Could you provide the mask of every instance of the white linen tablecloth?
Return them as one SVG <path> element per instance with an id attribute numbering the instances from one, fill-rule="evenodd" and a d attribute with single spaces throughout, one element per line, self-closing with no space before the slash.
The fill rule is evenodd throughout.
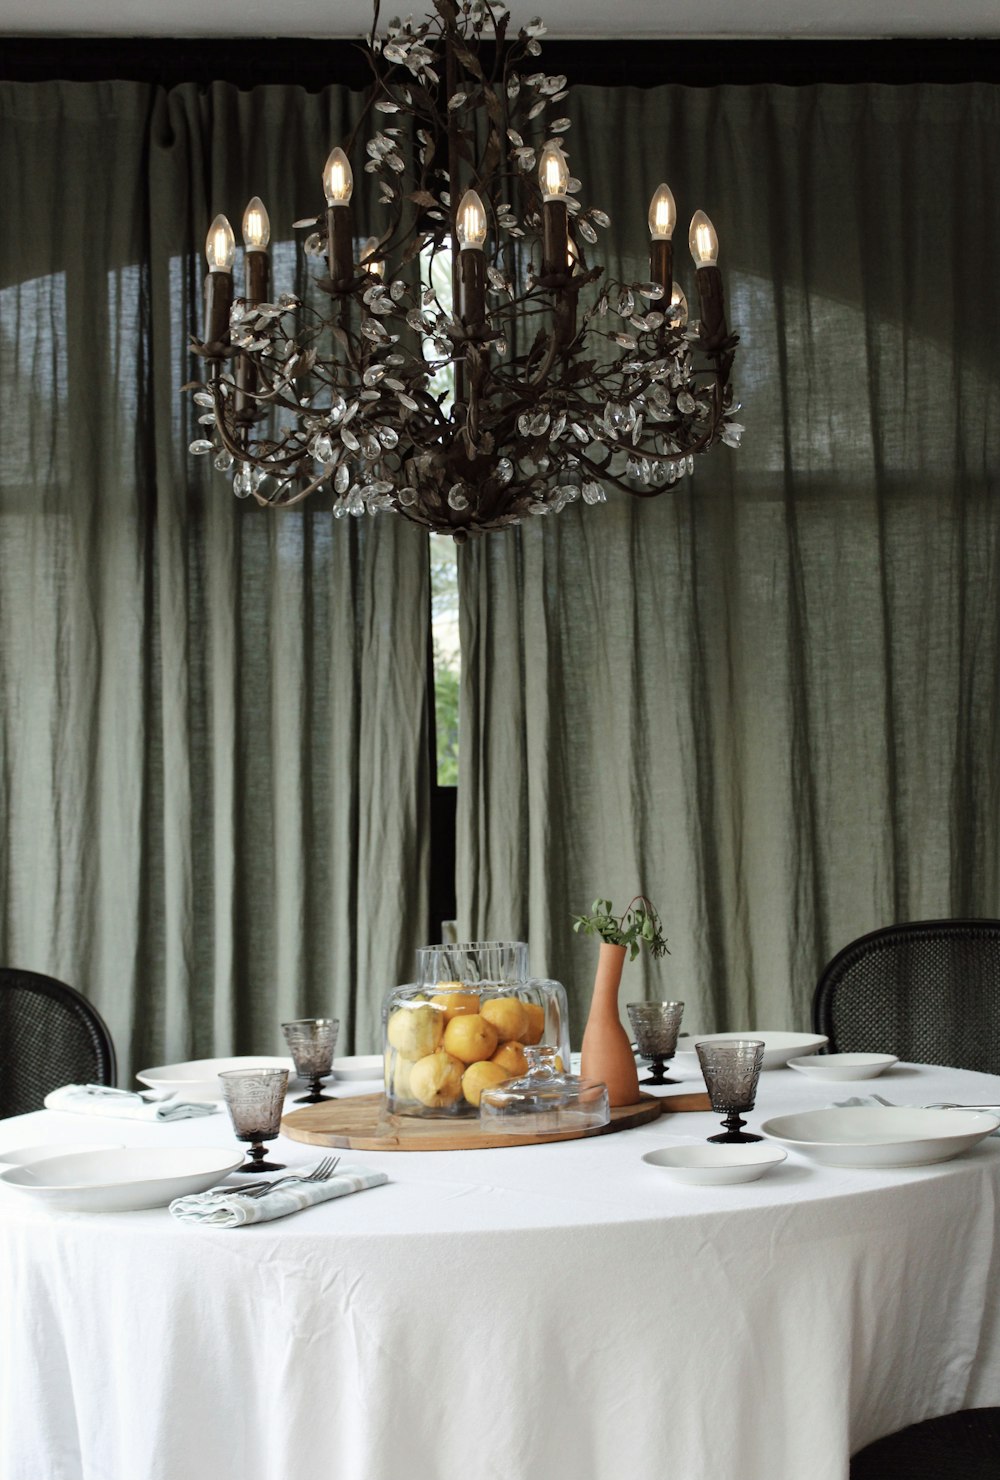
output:
<path id="1" fill-rule="evenodd" d="M 233 1231 L 181 1225 L 164 1210 L 98 1215 L 47 1212 L 11 1189 L 0 1187 L 0 1480 L 264 1480 L 313 1473 L 354 1480 L 617 1480 L 663 1468 L 677 1480 L 846 1480 L 849 1454 L 875 1437 L 927 1416 L 1000 1400 L 1000 1142 L 992 1139 L 953 1163 L 892 1172 L 821 1168 L 795 1154 L 762 1182 L 736 1187 L 682 1187 L 640 1160 L 654 1146 L 706 1138 L 719 1124 L 711 1115 L 675 1115 L 629 1132 L 574 1143 L 462 1153 L 362 1153 L 365 1164 L 388 1172 L 388 1186 L 314 1207 L 292 1218 Z M 898 1103 L 998 1100 L 1000 1078 L 902 1065 L 871 1087 Z M 750 1128 L 772 1114 L 841 1100 L 858 1086 L 823 1086 L 789 1070 L 763 1074 Z M 0 1149 L 47 1141 L 107 1140 L 107 1126 L 44 1112 L 0 1123 Z M 160 1127 L 122 1121 L 119 1138 L 130 1145 L 228 1145 L 225 1121 L 215 1117 Z M 315 1159 L 315 1148 L 281 1139 L 273 1154 L 292 1165 Z"/>

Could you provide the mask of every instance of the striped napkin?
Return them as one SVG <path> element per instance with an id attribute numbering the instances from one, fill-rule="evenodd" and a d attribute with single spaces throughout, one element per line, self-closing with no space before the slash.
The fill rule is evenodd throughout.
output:
<path id="1" fill-rule="evenodd" d="M 60 1087 L 46 1095 L 44 1101 L 45 1108 L 62 1112 L 79 1113 L 111 1118 L 124 1118 L 158 1122 L 169 1122 L 217 1113 L 219 1106 L 213 1103 L 172 1100 L 149 1104 L 141 1094 L 97 1085 L 70 1085 Z"/>
<path id="2" fill-rule="evenodd" d="M 316 1204 L 388 1183 L 388 1175 L 357 1165 L 340 1165 L 330 1179 L 314 1183 L 290 1183 L 262 1196 L 241 1196 L 237 1190 L 196 1194 L 176 1199 L 169 1205 L 169 1212 L 179 1220 L 222 1228 L 233 1228 L 288 1216 Z M 297 1169 L 307 1175 L 318 1162 Z"/>

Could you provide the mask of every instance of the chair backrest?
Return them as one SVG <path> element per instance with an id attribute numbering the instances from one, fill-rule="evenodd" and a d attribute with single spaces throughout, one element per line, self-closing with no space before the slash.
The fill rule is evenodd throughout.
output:
<path id="1" fill-rule="evenodd" d="M 813 1027 L 828 1036 L 830 1052 L 888 1052 L 911 1062 L 943 1064 L 1000 1075 L 1000 919 L 966 919 L 913 922 L 879 929 L 852 942 L 833 958 L 821 975 L 813 997 Z"/>
<path id="2" fill-rule="evenodd" d="M 115 1085 L 116 1061 L 112 1038 L 100 1014 L 77 990 L 47 976 L 24 970 L 0 967 L 0 1118 L 41 1109 L 46 1094 L 65 1083 L 94 1083 Z"/>

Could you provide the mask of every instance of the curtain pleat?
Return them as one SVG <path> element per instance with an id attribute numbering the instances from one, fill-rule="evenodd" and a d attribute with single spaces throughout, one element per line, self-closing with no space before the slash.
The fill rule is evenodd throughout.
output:
<path id="1" fill-rule="evenodd" d="M 1000 233 L 1000 197 L 984 185 L 1000 165 L 1000 88 L 972 85 L 575 89 L 567 145 L 587 199 L 609 210 L 614 224 L 598 245 L 612 278 L 644 279 L 645 211 L 659 179 L 669 180 L 679 205 L 675 268 L 697 317 L 697 295 L 684 244 L 689 213 L 702 206 L 718 227 L 730 322 L 744 339 L 734 372 L 746 433 L 741 451 L 719 448 L 697 462 L 694 477 L 652 502 L 610 492 L 608 505 L 568 510 L 460 551 L 463 676 L 459 819 L 459 929 L 471 935 L 528 936 L 534 969 L 566 981 L 578 1043 L 593 977 L 594 943 L 571 933 L 570 915 L 609 895 L 623 907 L 641 890 L 661 909 L 672 955 L 628 967 L 622 998 L 681 998 L 690 1029 L 807 1028 L 812 990 L 822 963 L 847 941 L 880 924 L 909 918 L 1000 913 L 997 674 L 1000 669 L 1000 388 L 994 346 L 1000 291 L 990 260 Z"/>
<path id="2" fill-rule="evenodd" d="M 217 210 L 238 224 L 247 198 L 261 194 L 272 216 L 272 291 L 301 291 L 308 271 L 290 225 L 323 204 L 319 174 L 332 142 L 345 135 L 361 104 L 348 90 L 150 88 L 131 83 L 0 86 L 0 180 L 16 226 L 0 237 L 0 728 L 4 821 L 0 842 L 0 959 L 62 977 L 92 998 L 113 1027 L 124 1083 L 134 1067 L 209 1054 L 282 1051 L 281 1020 L 317 1013 L 341 1018 L 341 1051 L 377 1049 L 382 992 L 409 976 L 414 948 L 426 940 L 428 763 L 426 710 L 429 601 L 426 535 L 398 519 L 336 521 L 322 499 L 275 514 L 234 498 L 228 479 L 186 449 L 198 432 L 195 410 L 180 388 L 194 373 L 186 338 L 200 332 L 204 232 Z"/>

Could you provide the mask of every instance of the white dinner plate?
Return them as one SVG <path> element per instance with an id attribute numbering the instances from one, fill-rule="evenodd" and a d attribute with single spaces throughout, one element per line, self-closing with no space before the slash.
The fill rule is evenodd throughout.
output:
<path id="1" fill-rule="evenodd" d="M 27 1166 L 39 1161 L 97 1151 L 120 1149 L 123 1143 L 82 1143 L 49 1143 L 0 1151 L 0 1169 L 4 1166 Z"/>
<path id="2" fill-rule="evenodd" d="M 0 1182 L 52 1209 L 88 1212 L 126 1211 L 162 1207 L 178 1197 L 206 1190 L 243 1164 L 244 1153 L 231 1147 L 191 1147 L 123 1148 L 60 1156 L 0 1171 Z"/>
<path id="3" fill-rule="evenodd" d="M 947 1110 L 901 1107 L 844 1107 L 811 1110 L 772 1118 L 759 1127 L 765 1135 L 799 1151 L 824 1164 L 833 1166 L 899 1168 L 943 1161 L 958 1156 L 1000 1127 L 1000 1115 L 981 1111 Z"/>
<path id="4" fill-rule="evenodd" d="M 736 1039 L 750 1039 L 764 1042 L 765 1046 L 762 1069 L 768 1071 L 785 1067 L 791 1057 L 813 1054 L 826 1045 L 829 1039 L 821 1035 L 765 1030 L 747 1030 L 694 1036 L 690 1041 L 691 1049 L 695 1050 L 697 1043 L 708 1043 Z M 700 1071 L 700 1065 L 696 1051 L 675 1054 L 674 1063 L 678 1069 Z"/>
<path id="5" fill-rule="evenodd" d="M 341 1081 L 368 1080 L 383 1080 L 384 1062 L 381 1054 L 359 1055 L 334 1061 L 333 1079 Z"/>
<path id="6" fill-rule="evenodd" d="M 244 1055 L 233 1057 L 204 1059 L 144 1069 L 136 1072 L 136 1079 L 164 1096 L 191 1101 L 222 1100 L 222 1090 L 218 1078 L 219 1073 L 228 1070 L 258 1068 L 285 1068 L 289 1070 L 290 1082 L 296 1076 L 292 1058 L 266 1055 Z"/>
<path id="7" fill-rule="evenodd" d="M 643 1161 L 652 1166 L 666 1171 L 674 1180 L 695 1185 L 729 1185 L 757 1180 L 786 1159 L 787 1153 L 777 1147 L 762 1144 L 730 1145 L 707 1143 L 666 1147 L 644 1154 Z"/>
<path id="8" fill-rule="evenodd" d="M 869 1053 L 836 1053 L 824 1055 L 820 1054 L 791 1058 L 787 1066 L 814 1079 L 836 1082 L 860 1081 L 875 1078 L 899 1061 L 894 1055 Z"/>

